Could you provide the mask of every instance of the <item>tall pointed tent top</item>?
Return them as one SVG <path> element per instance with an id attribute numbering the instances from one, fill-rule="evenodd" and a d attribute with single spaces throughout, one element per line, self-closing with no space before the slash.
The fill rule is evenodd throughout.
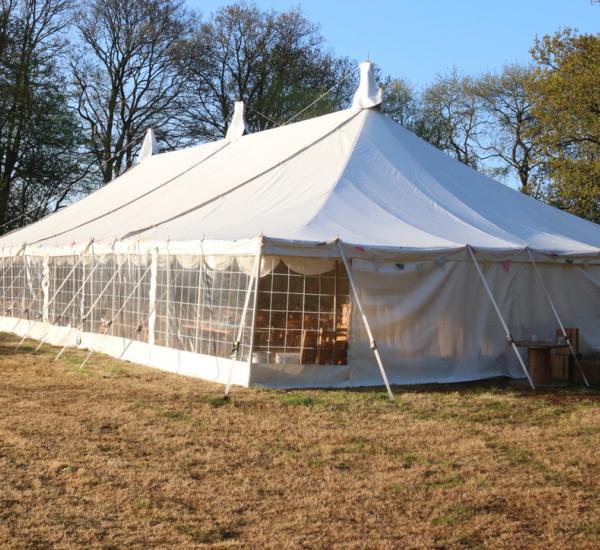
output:
<path id="1" fill-rule="evenodd" d="M 244 117 L 244 105 L 243 101 L 237 101 L 234 105 L 234 111 L 232 119 L 226 133 L 226 139 L 230 141 L 236 140 L 244 134 L 246 130 L 246 127 Z"/>
<path id="2" fill-rule="evenodd" d="M 371 108 L 380 105 L 382 102 L 382 90 L 377 85 L 374 73 L 374 66 L 372 62 L 367 61 L 360 64 L 360 80 L 358 88 L 354 96 L 352 108 Z"/>
<path id="3" fill-rule="evenodd" d="M 146 135 L 142 144 L 138 159 L 138 162 L 142 162 L 143 160 L 152 156 L 158 153 L 158 148 L 154 132 L 151 127 L 146 131 Z"/>

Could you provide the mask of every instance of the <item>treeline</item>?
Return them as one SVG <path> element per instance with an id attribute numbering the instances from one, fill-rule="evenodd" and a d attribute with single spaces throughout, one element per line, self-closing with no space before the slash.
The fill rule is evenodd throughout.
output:
<path id="1" fill-rule="evenodd" d="M 357 83 L 356 61 L 333 54 L 316 25 L 305 18 L 300 9 L 266 12 L 249 3 L 235 3 L 206 16 L 190 10 L 179 0 L 0 0 L 0 216 L 1 232 L 20 227 L 66 205 L 122 173 L 133 164 L 146 128 L 153 127 L 162 150 L 224 136 L 236 99 L 245 101 L 247 123 L 252 132 L 348 107 Z M 382 76 L 386 112 L 406 127 L 466 164 L 517 184 L 523 192 L 600 222 L 600 37 L 564 31 L 533 44 L 531 66 L 508 66 L 500 72 L 470 77 L 451 71 L 420 91 L 402 79 Z"/>

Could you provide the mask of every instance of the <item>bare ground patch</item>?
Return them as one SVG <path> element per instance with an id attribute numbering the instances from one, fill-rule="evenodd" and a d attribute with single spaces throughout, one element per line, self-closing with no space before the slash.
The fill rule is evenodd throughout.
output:
<path id="1" fill-rule="evenodd" d="M 52 362 L 57 349 L 45 346 L 38 355 L 31 355 L 32 345 L 13 355 L 16 338 L 0 336 L 0 546 L 17 548 L 122 547 L 216 547 L 499 548 L 598 548 L 600 544 L 600 392 L 573 388 L 535 394 L 500 382 L 444 388 L 398 388 L 396 404 L 390 404 L 382 391 L 302 391 L 286 392 L 234 389 L 232 401 L 223 401 L 221 386 L 120 362 L 97 354 L 83 371 L 78 367 L 85 353 L 69 350 L 59 362 Z"/>

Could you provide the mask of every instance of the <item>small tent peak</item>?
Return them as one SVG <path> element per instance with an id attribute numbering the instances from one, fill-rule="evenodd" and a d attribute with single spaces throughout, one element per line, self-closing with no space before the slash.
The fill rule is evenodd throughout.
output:
<path id="1" fill-rule="evenodd" d="M 241 137 L 246 131 L 246 127 L 244 117 L 244 101 L 237 101 L 234 105 L 234 111 L 231 122 L 227 130 L 226 135 L 226 139 L 229 141 L 233 141 Z"/>
<path id="2" fill-rule="evenodd" d="M 138 158 L 138 162 L 142 162 L 143 160 L 152 156 L 158 153 L 158 148 L 154 132 L 152 128 L 148 128 L 143 142 L 141 148 Z"/>
<path id="3" fill-rule="evenodd" d="M 353 101 L 352 108 L 371 108 L 381 105 L 382 101 L 382 90 L 377 85 L 374 72 L 374 64 L 368 60 L 359 65 L 360 73 L 360 80 L 359 85 L 355 93 Z"/>

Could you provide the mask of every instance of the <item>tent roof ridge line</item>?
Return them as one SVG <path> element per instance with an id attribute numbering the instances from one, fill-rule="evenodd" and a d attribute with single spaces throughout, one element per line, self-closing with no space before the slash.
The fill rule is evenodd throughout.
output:
<path id="1" fill-rule="evenodd" d="M 233 142 L 225 141 L 222 146 L 192 165 L 155 187 L 105 212 L 62 231 L 34 242 L 34 244 L 57 237 L 80 228 L 90 223 L 92 223 L 112 214 L 134 203 L 171 184 L 176 180 L 216 155 Z"/>
<path id="2" fill-rule="evenodd" d="M 360 128 L 358 128 L 355 135 L 352 143 L 336 177 L 334 178 L 333 183 L 325 197 L 313 215 L 304 223 L 302 227 L 307 227 L 316 219 L 335 191 L 349 164 L 353 155 L 363 129 L 366 123 L 367 117 L 365 116 L 361 122 Z M 369 108 L 361 108 L 358 114 L 362 113 L 364 111 L 369 110 Z M 335 239 L 339 240 L 338 235 Z"/>

